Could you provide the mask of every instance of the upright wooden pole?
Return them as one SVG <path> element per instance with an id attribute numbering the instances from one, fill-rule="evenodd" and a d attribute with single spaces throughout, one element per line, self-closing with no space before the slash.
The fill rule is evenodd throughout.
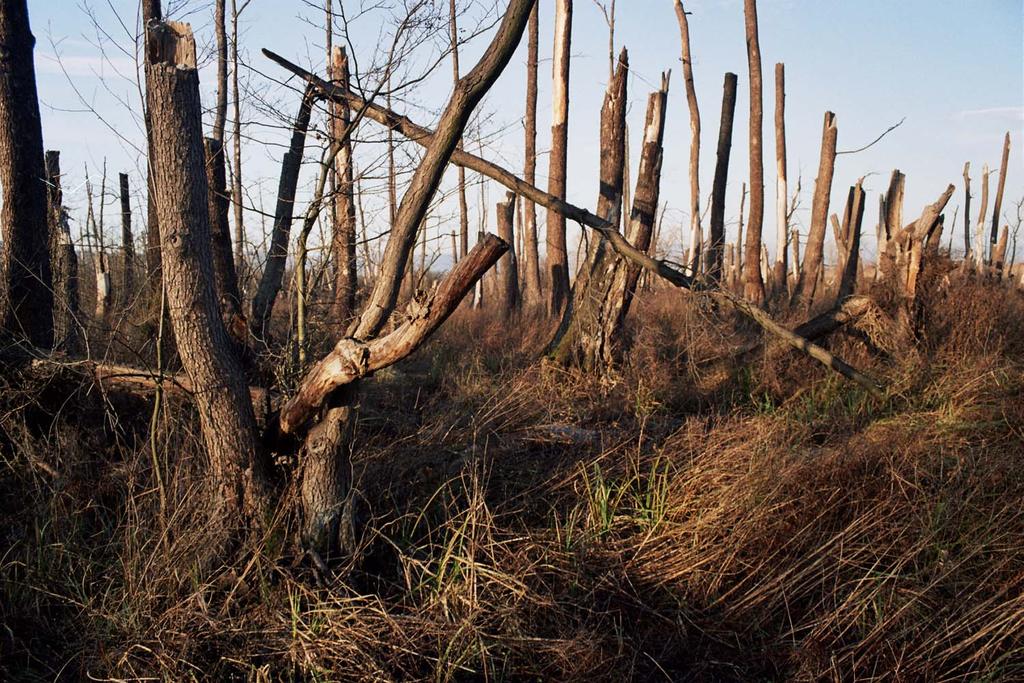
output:
<path id="1" fill-rule="evenodd" d="M 811 223 L 801 271 L 795 292 L 795 297 L 802 300 L 809 306 L 813 300 L 818 280 L 822 271 L 824 245 L 830 196 L 833 178 L 838 130 L 835 114 L 829 111 L 824 116 L 822 139 L 819 166 L 812 206 Z"/>
<path id="2" fill-rule="evenodd" d="M 749 129 L 750 164 L 750 215 L 745 247 L 744 296 L 756 305 L 763 302 L 765 294 L 760 265 L 764 208 L 763 153 L 762 135 L 763 131 L 763 94 L 756 0 L 744 0 L 746 37 L 750 78 L 750 106 Z"/>
<path id="3" fill-rule="evenodd" d="M 722 275 L 723 247 L 725 240 L 725 204 L 733 125 L 736 101 L 737 75 L 733 73 L 726 73 L 724 77 L 722 106 L 716 155 L 716 163 L 712 193 L 710 223 L 709 244 L 706 273 L 710 282 L 717 282 Z"/>
<path id="4" fill-rule="evenodd" d="M 778 292 L 784 292 L 786 288 L 788 227 L 787 223 L 788 211 L 787 162 L 785 128 L 785 72 L 783 63 L 775 63 L 775 124 L 777 181 L 776 198 L 776 256 L 773 277 L 773 288 Z"/>
<path id="5" fill-rule="evenodd" d="M 699 108 L 694 84 L 688 21 L 682 0 L 675 0 L 675 10 L 680 32 L 684 82 L 689 112 L 690 126 L 689 172 L 690 184 L 690 252 L 688 258 L 688 266 L 691 274 L 696 275 L 699 269 L 700 257 L 702 249 L 702 229 L 700 220 L 699 179 L 700 139 L 701 126 Z"/>
<path id="6" fill-rule="evenodd" d="M 539 30 L 539 2 L 532 9 L 528 26 L 528 44 L 525 131 L 525 157 L 524 180 L 531 185 L 536 185 L 536 173 L 537 155 L 536 151 L 537 121 Z M 538 245 L 537 216 L 536 204 L 524 196 L 521 216 L 524 228 L 521 236 L 524 242 L 525 270 L 524 275 L 526 299 L 535 306 L 543 302 Z"/>
<path id="7" fill-rule="evenodd" d="M 553 56 L 552 142 L 549 158 L 549 194 L 564 200 L 566 192 L 570 60 L 572 15 L 572 0 L 555 0 L 555 34 Z M 569 291 L 569 283 L 565 217 L 559 212 L 548 210 L 546 222 L 547 269 L 550 279 L 548 314 L 556 317 L 561 313 Z"/>

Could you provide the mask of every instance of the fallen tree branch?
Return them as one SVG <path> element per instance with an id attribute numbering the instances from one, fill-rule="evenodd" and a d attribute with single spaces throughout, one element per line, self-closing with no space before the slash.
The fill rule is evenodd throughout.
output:
<path id="1" fill-rule="evenodd" d="M 408 319 L 390 334 L 369 341 L 347 338 L 339 340 L 334 349 L 316 364 L 307 374 L 295 396 L 284 405 L 280 412 L 279 425 L 280 431 L 285 434 L 293 433 L 308 421 L 334 390 L 399 361 L 411 354 L 446 320 L 477 281 L 509 248 L 508 244 L 492 234 L 488 234 L 447 274 L 434 291 L 421 300 L 414 300 L 407 311 Z"/>
<path id="2" fill-rule="evenodd" d="M 528 183 L 506 169 L 463 150 L 457 149 L 451 155 L 450 162 L 482 174 L 536 203 L 560 213 L 567 218 L 600 232 L 620 256 L 658 275 L 677 287 L 701 293 L 720 304 L 732 307 L 767 331 L 826 366 L 861 385 L 875 396 L 880 395 L 878 383 L 819 346 L 787 329 L 773 320 L 767 313 L 725 290 L 707 288 L 703 282 L 674 268 L 666 261 L 654 258 L 630 244 L 612 223 L 585 209 L 575 206 Z M 363 109 L 366 117 L 378 122 L 423 146 L 429 145 L 435 135 L 432 131 L 391 110 L 369 102 L 349 91 L 325 80 L 267 49 L 262 49 L 265 56 L 313 86 L 327 99 L 347 103 L 350 107 Z M 282 410 L 282 429 L 285 424 Z"/>

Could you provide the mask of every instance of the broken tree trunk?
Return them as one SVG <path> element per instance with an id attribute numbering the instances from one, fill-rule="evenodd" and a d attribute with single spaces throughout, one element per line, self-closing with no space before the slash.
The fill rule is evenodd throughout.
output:
<path id="1" fill-rule="evenodd" d="M 879 258 L 879 266 L 883 278 L 892 277 L 897 271 L 897 264 L 901 259 L 902 247 L 896 239 L 902 227 L 902 221 L 905 181 L 905 176 L 897 169 L 893 170 L 884 201 L 884 218 L 883 225 L 885 237 L 885 247 Z"/>
<path id="2" fill-rule="evenodd" d="M 509 191 L 506 196 L 506 201 L 497 203 L 497 225 L 499 238 L 508 244 L 508 250 L 501 258 L 497 266 L 499 270 L 498 276 L 499 290 L 497 298 L 499 309 L 502 315 L 507 318 L 517 309 L 519 304 L 518 289 L 518 267 L 515 249 L 514 224 L 515 203 L 516 195 Z"/>
<path id="3" fill-rule="evenodd" d="M 699 271 L 702 248 L 702 230 L 700 218 L 699 182 L 700 133 L 701 129 L 700 115 L 693 77 L 691 51 L 687 14 L 683 6 L 682 0 L 675 0 L 675 11 L 680 31 L 684 81 L 690 120 L 690 150 L 689 161 L 690 197 L 690 251 L 687 262 L 692 275 L 696 276 Z"/>
<path id="4" fill-rule="evenodd" d="M 865 194 L 862 188 L 863 177 L 850 189 L 844 216 L 843 244 L 844 249 L 841 274 L 837 297 L 837 301 L 842 301 L 854 293 L 857 281 L 862 224 L 865 205 Z"/>
<path id="5" fill-rule="evenodd" d="M 963 175 L 965 195 L 964 212 L 964 260 L 969 261 L 971 257 L 970 221 L 971 190 L 971 181 L 969 175 L 970 163 L 969 161 L 964 164 Z"/>
<path id="6" fill-rule="evenodd" d="M 788 210 L 787 162 L 785 128 L 785 76 L 783 63 L 775 63 L 775 125 L 777 182 L 776 197 L 776 256 L 772 280 L 776 295 L 784 295 L 787 289 L 787 266 Z"/>
<path id="7" fill-rule="evenodd" d="M 974 251 L 975 261 L 975 267 L 979 273 L 983 273 L 988 260 L 988 256 L 986 252 L 984 237 L 984 227 L 988 205 L 989 191 L 989 177 L 990 173 L 988 165 L 986 163 L 983 167 L 981 179 L 981 204 L 978 218 L 975 230 L 975 247 Z"/>
<path id="8" fill-rule="evenodd" d="M 538 75 L 539 30 L 539 4 L 535 4 L 531 12 L 528 29 L 528 43 L 525 130 L 525 157 L 524 180 L 532 185 L 536 185 L 536 174 L 537 154 L 536 149 L 537 123 Z M 525 299 L 532 305 L 538 305 L 543 302 L 538 246 L 537 213 L 536 203 L 524 197 L 521 214 L 523 225 L 524 261 L 525 265 L 524 278 Z"/>
<path id="9" fill-rule="evenodd" d="M 1008 169 L 1010 146 L 1010 134 L 1007 132 L 1004 139 L 998 182 L 994 199 L 992 216 L 991 221 L 991 232 L 990 236 L 991 248 L 996 249 L 1000 218 L 999 215 L 1003 198 L 1007 173 Z"/>
<path id="10" fill-rule="evenodd" d="M 572 0 L 556 0 L 554 33 L 553 66 L 552 142 L 549 157 L 548 193 L 563 199 L 566 195 L 569 89 L 572 12 Z M 551 316 L 560 316 L 567 301 L 569 289 L 568 261 L 566 243 L 566 217 L 557 211 L 549 210 L 546 218 L 547 273 L 550 280 L 548 311 Z"/>
<path id="11" fill-rule="evenodd" d="M 744 0 L 745 26 L 750 84 L 749 148 L 750 152 L 750 215 L 745 247 L 744 286 L 744 297 L 758 305 L 764 302 L 765 293 L 760 266 L 764 207 L 763 158 L 762 136 L 763 132 L 763 114 L 761 60 L 759 44 L 756 0 Z"/>
<path id="12" fill-rule="evenodd" d="M 122 260 L 121 305 L 125 310 L 129 307 L 135 294 L 134 259 L 135 261 L 134 241 L 131 222 L 132 218 L 129 191 L 129 182 L 127 173 L 119 173 L 119 195 L 121 208 L 122 238 L 121 242 Z"/>
<path id="13" fill-rule="evenodd" d="M 152 144 L 157 153 L 153 167 L 161 240 L 162 267 L 170 314 L 182 363 L 194 387 L 202 432 L 209 456 L 213 489 L 216 535 L 226 540 L 236 538 L 235 530 L 249 522 L 261 522 L 267 505 L 268 465 L 256 438 L 256 421 L 244 373 L 233 352 L 218 309 L 213 282 L 208 201 L 202 133 L 202 115 L 194 41 L 189 25 L 175 22 L 159 22 L 148 25 L 146 87 L 150 109 Z"/>
<path id="14" fill-rule="evenodd" d="M 711 205 L 709 245 L 706 272 L 708 281 L 715 283 L 720 279 L 722 270 L 722 249 L 725 238 L 725 207 L 728 171 L 731 149 L 732 132 L 736 101 L 737 75 L 733 73 L 726 73 L 724 79 L 722 108 L 717 149 L 717 157 L 713 185 Z"/>
<path id="15" fill-rule="evenodd" d="M 49 235 L 52 258 L 52 270 L 54 301 L 53 317 L 54 337 L 53 349 L 71 355 L 78 352 L 78 339 L 78 262 L 62 200 L 60 157 L 58 151 L 46 151 L 45 162 L 47 189 L 47 210 Z"/>
<path id="16" fill-rule="evenodd" d="M 0 184 L 3 190 L 2 213 L 3 249 L 0 255 L 3 285 L 0 289 L 0 329 L 42 348 L 50 348 L 54 342 L 51 255 L 48 231 L 45 163 L 33 57 L 35 40 L 30 27 L 26 0 L 8 0 L 0 4 L 0 46 L 3 52 L 0 73 Z"/>
<path id="17" fill-rule="evenodd" d="M 812 206 L 811 222 L 800 275 L 795 291 L 794 298 L 801 301 L 808 307 L 812 304 L 823 265 L 823 254 L 830 195 L 832 184 L 836 153 L 837 133 L 837 125 L 835 113 L 825 112 L 819 166 Z"/>
<path id="18" fill-rule="evenodd" d="M 297 114 L 292 126 L 292 136 L 288 149 L 283 156 L 279 181 L 277 201 L 266 264 L 253 301 L 249 323 L 251 331 L 258 339 L 265 340 L 268 336 L 271 316 L 274 304 L 281 287 L 287 258 L 289 239 L 294 209 L 294 202 L 305 142 L 306 133 L 309 125 L 315 90 L 312 86 L 307 86 L 303 94 Z"/>

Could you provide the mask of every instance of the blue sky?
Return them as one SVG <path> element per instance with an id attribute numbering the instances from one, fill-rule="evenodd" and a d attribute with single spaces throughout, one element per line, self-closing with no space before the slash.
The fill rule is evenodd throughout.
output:
<path id="1" fill-rule="evenodd" d="M 795 220 L 805 237 L 825 109 L 838 114 L 840 150 L 859 148 L 905 116 L 905 123 L 867 151 L 838 157 L 831 210 L 840 213 L 847 189 L 862 175 L 869 193 L 864 248 L 873 251 L 877 193 L 884 190 L 893 167 L 907 174 L 905 216 L 910 219 L 952 182 L 958 187 L 948 211 L 962 203 L 962 166 L 970 160 L 976 198 L 983 164 L 999 167 L 1003 134 L 1011 132 L 1012 146 L 1003 211 L 1014 221 L 1015 204 L 1024 194 L 1024 32 L 1021 0 L 760 0 L 760 37 L 765 85 L 765 242 L 774 245 L 773 63 L 786 63 L 788 152 L 790 188 L 802 174 L 803 192 Z M 73 214 L 84 210 L 83 167 L 88 164 L 96 182 L 105 156 L 111 174 L 128 170 L 136 187 L 142 186 L 144 163 L 132 39 L 137 23 L 136 2 L 120 0 L 29 0 L 46 147 L 61 150 L 67 195 Z M 638 151 L 646 97 L 662 70 L 672 69 L 661 196 L 668 205 L 662 247 L 678 251 L 687 223 L 689 126 L 681 69 L 678 29 L 671 0 L 619 0 L 615 42 L 630 53 L 631 148 Z M 701 195 L 705 205 L 713 173 L 723 74 L 731 70 L 740 76 L 726 221 L 736 224 L 741 183 L 748 179 L 747 138 L 748 86 L 742 0 L 690 0 L 690 31 L 702 125 Z M 252 0 L 241 20 L 244 85 L 291 116 L 299 99 L 281 71 L 258 53 L 264 46 L 322 72 L 324 41 L 320 0 Z M 599 110 L 608 73 L 607 28 L 592 0 L 576 0 L 573 25 L 568 196 L 571 202 L 594 208 L 597 187 Z M 523 44 L 480 109 L 487 157 L 520 171 L 526 52 Z M 283 133 L 268 107 L 247 102 L 243 168 L 252 207 L 272 208 Z M 431 126 L 452 85 L 448 63 L 415 89 L 404 92 L 395 107 Z M 373 164 L 381 154 L 380 131 L 370 122 L 356 159 L 367 169 L 365 209 L 371 235 L 386 228 L 384 200 Z M 552 1 L 541 0 L 539 148 L 544 153 L 549 143 Z M 362 17 L 353 24 L 355 56 L 363 66 L 374 60 L 390 29 L 379 12 Z M 201 46 L 212 43 L 212 0 L 164 1 L 172 17 L 192 22 Z M 449 197 L 432 211 L 429 233 L 444 265 L 456 208 Z M 505 2 L 473 0 L 461 25 L 471 25 Z M 491 34 L 483 34 L 462 50 L 463 73 L 471 67 Z M 265 223 L 256 212 L 247 212 L 247 230 L 252 243 L 261 243 Z M 302 188 L 311 186 L 320 141 L 312 138 Z M 493 226 L 493 204 L 504 195 L 501 187 L 485 184 L 488 225 Z M 444 47 L 441 39 L 425 41 L 415 54 L 425 61 Z M 207 66 L 201 72 L 205 102 L 213 103 L 213 71 Z M 539 184 L 546 184 L 546 156 L 540 157 Z M 343 0 L 352 15 L 366 0 Z M 482 201 L 478 185 L 469 196 L 474 208 Z M 570 227 L 570 245 L 575 245 L 579 229 Z M 455 173 L 449 172 L 444 189 L 450 190 Z M 407 145 L 399 158 L 419 152 Z"/>

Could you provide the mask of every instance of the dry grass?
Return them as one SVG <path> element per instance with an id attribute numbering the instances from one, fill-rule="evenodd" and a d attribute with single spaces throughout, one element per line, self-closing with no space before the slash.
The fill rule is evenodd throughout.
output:
<path id="1" fill-rule="evenodd" d="M 838 353 L 886 380 L 892 390 L 882 404 L 788 351 L 730 355 L 748 343 L 752 332 L 724 313 L 699 309 L 678 291 L 644 295 L 632 320 L 631 356 L 614 378 L 597 379 L 534 362 L 548 333 L 544 321 L 527 318 L 507 326 L 484 313 L 461 311 L 418 356 L 369 382 L 355 445 L 362 534 L 359 552 L 328 586 L 292 557 L 286 540 L 274 537 L 238 566 L 209 568 L 201 531 L 202 450 L 188 406 L 171 406 L 157 429 L 159 458 L 168 486 L 168 507 L 160 511 L 149 443 L 148 405 L 126 405 L 85 385 L 68 401 L 66 378 L 30 388 L 14 377 L 0 391 L 0 673 L 8 680 L 153 679 L 320 680 L 1021 680 L 1024 672 L 1024 298 L 999 287 L 933 271 L 914 342 L 880 354 L 855 333 L 832 340 Z"/>

